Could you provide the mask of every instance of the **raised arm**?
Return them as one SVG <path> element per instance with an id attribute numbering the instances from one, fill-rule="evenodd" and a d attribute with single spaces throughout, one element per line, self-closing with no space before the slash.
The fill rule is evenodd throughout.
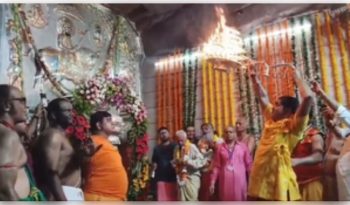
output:
<path id="1" fill-rule="evenodd" d="M 255 93 L 258 98 L 262 108 L 264 110 L 269 103 L 270 103 L 268 95 L 266 91 L 262 85 L 260 80 L 256 75 L 255 67 L 254 69 L 253 66 L 250 66 L 248 71 L 251 78 L 253 84 L 253 88 Z"/>
<path id="2" fill-rule="evenodd" d="M 312 88 L 313 92 L 321 98 L 326 104 L 327 105 L 334 111 L 336 111 L 337 110 L 339 106 L 338 102 L 328 96 L 327 95 L 323 89 L 321 87 L 318 82 L 314 81 L 312 81 Z"/>
<path id="3" fill-rule="evenodd" d="M 0 201 L 15 201 L 19 199 L 19 197 L 16 192 L 15 189 L 15 185 L 18 171 L 19 167 L 16 160 L 16 154 L 13 152 L 18 149 L 14 146 L 16 144 L 14 136 L 12 136 L 7 133 L 2 132 L 0 135 L 2 135 L 0 138 Z"/>
<path id="4" fill-rule="evenodd" d="M 302 101 L 297 111 L 296 112 L 296 116 L 299 117 L 304 117 L 308 115 L 312 106 L 314 101 L 312 95 L 313 97 L 313 94 L 310 88 L 302 78 L 301 75 L 301 71 L 298 69 L 294 69 L 294 80 L 299 90 Z"/>
<path id="5" fill-rule="evenodd" d="M 46 145 L 43 149 L 43 154 L 42 158 L 45 165 L 45 176 L 47 184 L 49 188 L 49 190 L 53 195 L 55 200 L 58 201 L 65 201 L 67 200 L 63 191 L 61 181 L 58 174 L 60 155 L 61 146 L 62 142 L 61 142 L 59 134 L 52 132 L 54 133 L 49 133 L 47 137 Z"/>
<path id="6" fill-rule="evenodd" d="M 327 105 L 335 112 L 336 116 L 337 116 L 348 126 L 350 126 L 350 111 L 342 105 L 340 104 L 336 101 L 328 96 L 318 83 L 315 81 L 313 81 L 312 84 L 312 89 L 326 104 Z"/>

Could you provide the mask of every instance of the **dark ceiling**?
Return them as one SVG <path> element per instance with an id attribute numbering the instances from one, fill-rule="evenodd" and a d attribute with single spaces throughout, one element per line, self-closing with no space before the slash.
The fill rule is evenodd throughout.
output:
<path id="1" fill-rule="evenodd" d="M 173 51 L 176 48 L 190 48 L 195 47 L 206 41 L 217 24 L 218 20 L 215 10 L 215 6 L 222 6 L 225 10 L 225 14 L 228 26 L 235 26 L 243 33 L 261 24 L 271 22 L 277 19 L 295 15 L 309 11 L 325 9 L 332 9 L 343 6 L 345 4 L 219 4 L 128 4 L 102 4 L 110 9 L 117 15 L 121 15 L 126 17 L 135 23 L 137 29 L 141 34 L 146 56 L 154 56 L 166 54 Z"/>

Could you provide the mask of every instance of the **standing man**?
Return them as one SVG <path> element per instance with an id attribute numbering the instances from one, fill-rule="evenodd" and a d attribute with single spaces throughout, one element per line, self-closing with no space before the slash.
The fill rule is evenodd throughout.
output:
<path id="1" fill-rule="evenodd" d="M 201 173 L 200 170 L 207 164 L 207 160 L 203 156 L 195 145 L 190 142 L 187 138 L 186 131 L 180 130 L 176 132 L 177 147 L 176 145 L 174 156 L 174 161 L 173 163 L 176 168 L 177 177 L 178 183 L 178 199 L 181 201 L 198 201 L 198 194 L 200 186 L 200 177 Z"/>
<path id="2" fill-rule="evenodd" d="M 295 173 L 294 172 L 292 166 L 291 153 L 297 144 L 299 140 L 303 138 L 303 132 L 307 126 L 309 113 L 313 103 L 312 92 L 306 83 L 301 78 L 300 70 L 294 69 L 294 80 L 299 88 L 302 101 L 300 105 L 296 97 L 286 96 L 279 97 L 276 102 L 272 105 L 265 90 L 252 67 L 250 70 L 250 76 L 252 80 L 255 92 L 260 102 L 261 107 L 264 114 L 264 128 L 257 151 L 256 151 L 248 187 L 248 196 L 256 200 L 265 200 L 292 201 L 301 199 Z"/>
<path id="3" fill-rule="evenodd" d="M 316 128 L 309 126 L 305 132 L 305 137 L 298 144 L 294 150 L 292 157 L 292 164 L 297 177 L 298 182 L 301 195 L 303 201 L 323 201 L 323 183 L 322 185 L 323 168 L 324 141 L 321 132 Z"/>
<path id="4" fill-rule="evenodd" d="M 252 135 L 251 137 L 247 132 L 247 124 L 245 120 L 241 117 L 242 118 L 238 118 L 235 124 L 236 126 L 236 130 L 239 143 L 240 142 L 246 144 L 252 157 L 254 156 L 255 146 L 256 146 L 255 139 Z"/>
<path id="5" fill-rule="evenodd" d="M 58 98 L 51 101 L 48 105 L 47 110 L 48 114 L 49 128 L 45 129 L 39 138 L 33 150 L 34 172 L 40 188 L 44 190 L 49 200 L 61 201 L 65 201 L 70 199 L 75 200 L 83 200 L 83 194 L 80 188 L 82 180 L 81 177 L 81 165 L 77 148 L 73 148 L 71 140 L 65 135 L 65 129 L 71 125 L 73 121 L 72 112 L 73 108 L 71 103 L 66 99 L 62 98 Z"/>
<path id="6" fill-rule="evenodd" d="M 343 147 L 339 156 L 339 158 L 336 164 L 336 172 L 338 191 L 338 196 L 340 201 L 350 200 L 350 162 L 349 164 L 350 156 L 350 140 L 344 140 L 346 146 Z M 333 99 L 330 98 L 315 80 L 313 83 L 313 90 L 317 95 L 323 99 L 326 104 L 335 112 L 335 116 L 344 122 L 350 128 L 350 111 L 342 105 L 337 102 Z M 337 135 L 336 136 L 341 138 L 345 138 L 349 136 L 349 132 L 345 133 L 338 127 L 333 124 L 335 123 L 330 123 L 330 125 Z"/>
<path id="7" fill-rule="evenodd" d="M 249 152 L 248 148 L 245 144 L 238 141 L 236 130 L 232 126 L 228 126 L 225 130 L 225 143 L 219 145 L 214 158 L 214 166 L 211 178 L 210 193 L 213 194 L 215 189 L 215 184 L 218 180 L 218 197 L 220 201 L 247 201 L 247 181 L 251 167 L 252 163 L 252 158 Z"/>
<path id="8" fill-rule="evenodd" d="M 170 137 L 168 129 L 165 127 L 161 127 L 158 131 L 160 138 L 160 144 L 155 147 L 153 153 L 152 157 L 153 169 L 154 176 L 157 187 L 157 201 L 177 201 L 177 192 L 176 175 L 175 170 L 171 163 L 173 159 L 174 155 L 175 144 L 170 142 Z"/>
<path id="9" fill-rule="evenodd" d="M 100 149 L 93 155 L 88 164 L 88 171 L 86 176 L 84 190 L 85 200 L 90 201 L 124 201 L 127 199 L 128 179 L 126 171 L 122 163 L 122 160 L 118 150 L 113 145 L 108 139 L 109 136 L 115 134 L 119 131 L 119 128 L 112 123 L 112 115 L 106 111 L 98 111 L 91 115 L 90 120 L 91 131 L 93 135 L 91 137 L 96 147 L 100 147 Z"/>
<path id="10" fill-rule="evenodd" d="M 187 136 L 188 138 L 191 142 L 192 143 L 196 145 L 197 145 L 198 141 L 198 138 L 197 140 L 195 133 L 196 135 L 195 131 L 195 127 L 193 126 L 188 126 L 186 129 Z"/>
<path id="11" fill-rule="evenodd" d="M 0 200 L 3 201 L 17 200 L 30 201 L 41 201 L 45 199 L 41 191 L 36 188 L 33 177 L 32 176 L 30 170 L 27 165 L 27 155 L 18 135 L 15 130 L 15 124 L 26 122 L 26 99 L 20 90 L 12 86 L 2 84 L 0 87 Z"/>

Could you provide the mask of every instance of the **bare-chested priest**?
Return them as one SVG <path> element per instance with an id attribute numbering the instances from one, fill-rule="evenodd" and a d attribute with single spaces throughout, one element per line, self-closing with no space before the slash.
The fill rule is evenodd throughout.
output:
<path id="1" fill-rule="evenodd" d="M 27 155 L 18 135 L 14 128 L 16 123 L 21 123 L 26 121 L 26 99 L 21 91 L 12 86 L 1 84 L 0 87 L 0 201 L 18 200 L 35 201 L 46 200 L 41 191 L 36 188 L 31 172 L 27 165 Z"/>
<path id="2" fill-rule="evenodd" d="M 62 98 L 58 98 L 51 101 L 48 105 L 47 110 L 49 123 L 50 125 L 48 129 L 44 130 L 42 134 L 39 138 L 35 146 L 33 155 L 34 161 L 34 170 L 39 186 L 46 194 L 49 200 L 61 201 L 70 200 L 83 200 L 83 194 L 81 190 L 81 165 L 79 162 L 78 151 L 74 149 L 71 142 L 65 133 L 65 129 L 71 125 L 73 121 L 72 113 L 73 109 L 72 104 L 66 99 Z"/>

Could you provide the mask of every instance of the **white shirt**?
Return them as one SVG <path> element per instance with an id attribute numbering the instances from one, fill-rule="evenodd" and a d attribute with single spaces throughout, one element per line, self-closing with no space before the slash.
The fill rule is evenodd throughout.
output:
<path id="1" fill-rule="evenodd" d="M 338 118 L 344 122 L 349 128 L 350 126 L 350 111 L 342 105 L 339 105 L 337 110 L 335 114 Z"/>

